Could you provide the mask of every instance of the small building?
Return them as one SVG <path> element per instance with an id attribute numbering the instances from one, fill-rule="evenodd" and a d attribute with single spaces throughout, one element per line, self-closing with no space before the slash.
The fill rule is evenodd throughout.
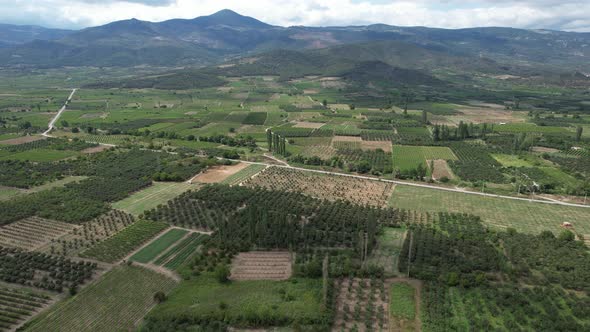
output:
<path id="1" fill-rule="evenodd" d="M 563 222 L 561 226 L 565 228 L 571 228 L 574 226 L 569 222 Z"/>

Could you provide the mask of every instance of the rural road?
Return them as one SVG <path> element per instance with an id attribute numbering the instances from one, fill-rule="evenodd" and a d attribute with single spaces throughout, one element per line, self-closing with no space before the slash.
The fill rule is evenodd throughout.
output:
<path id="1" fill-rule="evenodd" d="M 50 137 L 49 133 L 54 129 L 54 125 L 61 115 L 63 111 L 65 111 L 66 108 L 68 104 L 77 90 L 77 88 L 74 88 L 70 94 L 68 98 L 64 104 L 59 110 L 58 112 L 53 119 L 49 122 L 48 128 L 44 133 L 43 131 L 42 136 L 49 137 Z"/>
<path id="2" fill-rule="evenodd" d="M 449 188 L 432 185 L 409 182 L 397 180 L 391 180 L 353 174 L 340 173 L 336 172 L 319 170 L 309 169 L 288 165 L 276 165 L 259 162 L 252 162 L 240 160 L 234 160 L 232 161 L 275 167 L 289 168 L 295 170 L 316 173 L 348 177 L 396 184 L 431 189 L 475 195 L 523 201 L 566 206 L 590 208 L 590 205 L 585 205 L 552 200 L 543 200 L 517 197 L 493 194 L 478 192 L 466 191 L 458 189 Z"/>

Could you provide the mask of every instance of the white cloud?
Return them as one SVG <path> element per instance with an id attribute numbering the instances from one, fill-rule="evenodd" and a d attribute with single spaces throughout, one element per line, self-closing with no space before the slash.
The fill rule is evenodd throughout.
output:
<path id="1" fill-rule="evenodd" d="M 75 28 L 105 24 L 112 21 L 126 19 L 134 17 L 142 20 L 159 21 L 174 18 L 192 18 L 203 15 L 208 15 L 221 9 L 228 8 L 271 24 L 286 26 L 291 25 L 325 26 L 332 25 L 347 25 L 381 23 L 404 26 L 424 26 L 450 28 L 460 28 L 482 26 L 506 26 L 524 28 L 545 28 L 578 31 L 590 31 L 590 2 L 583 0 L 542 0 L 538 1 L 474 0 L 461 1 L 455 0 L 440 1 L 428 0 L 411 1 L 407 0 L 382 1 L 374 0 L 264 0 L 247 1 L 221 0 L 36 0 L 0 0 L 0 22 L 26 24 L 37 24 L 46 26 Z"/>

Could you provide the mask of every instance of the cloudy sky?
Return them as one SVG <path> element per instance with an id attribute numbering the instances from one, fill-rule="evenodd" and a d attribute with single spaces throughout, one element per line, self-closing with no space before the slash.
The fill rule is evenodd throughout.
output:
<path id="1" fill-rule="evenodd" d="M 527 0 L 519 1 L 497 0 L 445 0 L 441 1 L 427 0 L 402 1 L 390 0 L 129 0 L 0 0 L 0 23 L 31 24 L 63 28 L 79 28 L 104 24 L 112 21 L 133 18 L 152 21 L 161 21 L 172 18 L 192 18 L 213 13 L 225 8 L 259 19 L 267 23 L 284 26 L 296 25 L 319 26 L 382 23 L 405 26 L 422 26 L 452 28 L 459 28 L 481 26 L 504 26 L 524 28 L 544 28 L 561 30 L 590 32 L 590 0 Z"/>

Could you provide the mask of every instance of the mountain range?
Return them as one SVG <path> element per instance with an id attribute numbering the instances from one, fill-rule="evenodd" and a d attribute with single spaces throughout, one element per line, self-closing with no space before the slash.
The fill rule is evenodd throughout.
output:
<path id="1" fill-rule="evenodd" d="M 0 25 L 0 65 L 6 66 L 58 67 L 63 66 L 131 66 L 146 65 L 172 67 L 183 66 L 208 66 L 231 62 L 238 58 L 251 57 L 278 50 L 304 52 L 308 57 L 323 58 L 334 56 L 352 61 L 377 61 L 401 68 L 426 70 L 436 67 L 445 67 L 494 72 L 510 70 L 535 70 L 542 68 L 555 71 L 590 73 L 590 34 L 547 30 L 532 30 L 505 28 L 440 29 L 421 27 L 402 27 L 379 24 L 362 26 L 324 27 L 283 27 L 271 25 L 229 10 L 223 10 L 214 14 L 193 19 L 174 19 L 158 23 L 130 19 L 75 31 Z"/>

